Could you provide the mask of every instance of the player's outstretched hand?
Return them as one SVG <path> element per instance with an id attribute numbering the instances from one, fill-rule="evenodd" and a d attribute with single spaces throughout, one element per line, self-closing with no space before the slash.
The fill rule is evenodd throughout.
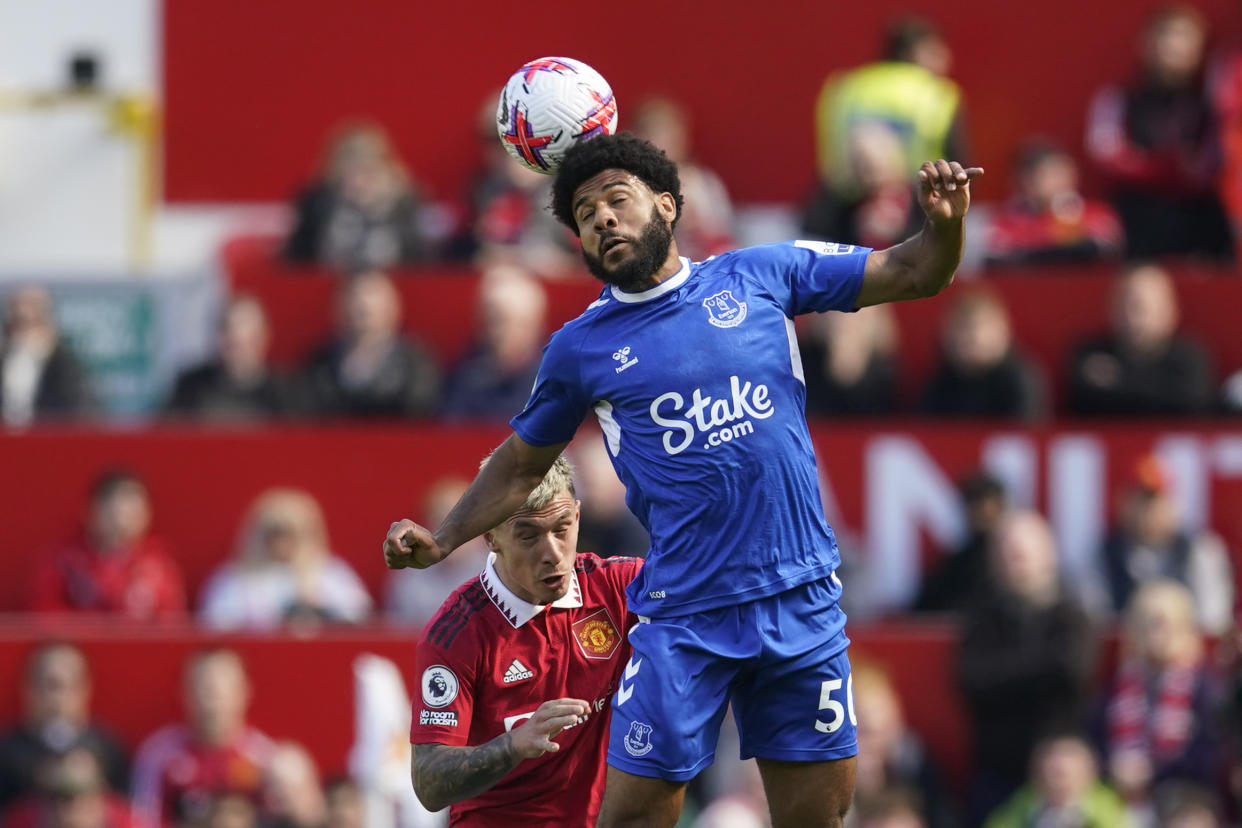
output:
<path id="1" fill-rule="evenodd" d="M 968 211 L 970 204 L 970 181 L 985 174 L 982 167 L 964 168 L 960 163 L 941 160 L 923 162 L 918 172 L 918 196 L 919 202 L 926 215 L 933 223 L 940 224 L 961 220 Z"/>
<path id="2" fill-rule="evenodd" d="M 431 566 L 446 557 L 447 552 L 441 549 L 430 531 L 408 519 L 404 519 L 391 525 L 383 545 L 383 551 L 386 564 L 391 569 L 413 568 L 420 569 Z"/>
<path id="3" fill-rule="evenodd" d="M 549 752 L 556 752 L 561 748 L 553 739 L 565 729 L 581 723 L 590 715 L 590 706 L 586 701 L 569 698 L 564 698 L 543 702 L 531 717 L 510 732 L 514 749 L 525 758 L 534 758 Z"/>

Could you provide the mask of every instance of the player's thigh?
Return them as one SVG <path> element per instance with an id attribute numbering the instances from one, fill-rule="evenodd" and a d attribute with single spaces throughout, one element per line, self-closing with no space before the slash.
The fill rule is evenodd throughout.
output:
<path id="1" fill-rule="evenodd" d="M 764 657 L 748 665 L 736 678 L 733 686 L 732 701 L 740 737 L 742 757 L 801 762 L 818 762 L 848 758 L 857 754 L 857 733 L 847 639 L 841 634 L 830 630 L 807 630 L 797 638 L 802 644 L 794 649 L 788 642 L 779 642 L 779 649 L 770 648 Z M 792 637 L 797 633 L 795 624 L 789 622 L 782 630 L 783 636 Z"/>
<path id="2" fill-rule="evenodd" d="M 727 708 L 731 684 L 737 673 L 737 661 L 720 655 L 700 634 L 678 619 L 654 620 L 636 625 L 628 633 L 633 652 L 619 678 L 617 691 L 613 696 L 608 755 L 609 766 L 636 776 L 656 778 L 672 782 L 687 782 L 713 761 L 721 723 Z"/>
<path id="3" fill-rule="evenodd" d="M 772 818 L 773 828 L 836 828 L 841 825 L 853 797 L 856 757 L 832 760 L 804 762 L 761 759 L 757 760 Z"/>
<path id="4" fill-rule="evenodd" d="M 598 823 L 599 828 L 673 828 L 680 816 L 687 783 L 637 775 L 609 766 L 607 770 L 605 793 Z"/>

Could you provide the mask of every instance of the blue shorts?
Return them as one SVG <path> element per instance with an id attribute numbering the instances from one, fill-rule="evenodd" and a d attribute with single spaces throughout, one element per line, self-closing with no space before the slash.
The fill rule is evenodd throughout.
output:
<path id="1" fill-rule="evenodd" d="M 633 774 L 675 781 L 690 780 L 713 761 L 721 722 L 731 701 L 738 726 L 742 759 L 755 757 L 779 760 L 818 761 L 846 758 L 857 754 L 851 678 L 844 630 L 845 616 L 839 607 L 840 584 L 833 575 L 762 599 L 684 616 L 642 619 L 628 632 L 633 651 L 613 698 L 608 765 Z"/>

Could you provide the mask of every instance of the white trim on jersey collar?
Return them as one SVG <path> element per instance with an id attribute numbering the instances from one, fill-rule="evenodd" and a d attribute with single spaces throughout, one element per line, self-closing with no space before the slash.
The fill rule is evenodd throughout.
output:
<path id="1" fill-rule="evenodd" d="M 681 264 L 681 269 L 671 277 L 651 288 L 641 292 L 633 293 L 628 293 L 621 290 L 615 285 L 610 286 L 612 296 L 619 301 L 626 303 L 637 303 L 647 301 L 656 298 L 674 290 L 679 287 L 690 277 L 690 260 L 685 257 L 679 257 Z"/>
<path id="2" fill-rule="evenodd" d="M 479 577 L 481 583 L 490 600 L 516 630 L 545 610 L 547 605 L 531 604 L 518 597 L 503 583 L 495 569 L 496 552 L 491 552 Z M 584 606 L 576 571 L 571 574 L 571 584 L 567 594 L 550 605 L 557 608 L 578 608 Z"/>

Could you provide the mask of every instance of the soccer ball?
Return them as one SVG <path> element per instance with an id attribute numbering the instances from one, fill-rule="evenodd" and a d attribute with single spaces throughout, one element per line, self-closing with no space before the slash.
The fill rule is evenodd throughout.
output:
<path id="1" fill-rule="evenodd" d="M 528 168 L 546 174 L 555 173 L 568 149 L 577 143 L 603 134 L 614 134 L 617 122 L 617 105 L 610 86 L 600 74 L 583 62 L 566 57 L 544 57 L 527 63 L 511 76 L 502 91 L 497 110 L 497 127 L 500 140 L 510 155 Z"/>

